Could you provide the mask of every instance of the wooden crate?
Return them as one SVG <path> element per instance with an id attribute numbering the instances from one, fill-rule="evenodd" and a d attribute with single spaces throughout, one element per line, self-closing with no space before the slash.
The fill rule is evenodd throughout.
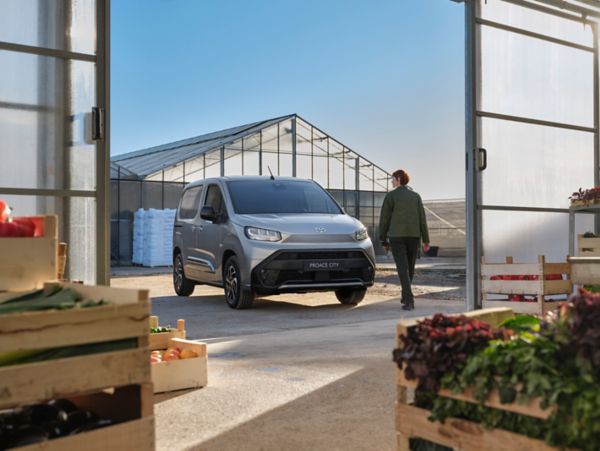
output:
<path id="1" fill-rule="evenodd" d="M 152 379 L 154 386 L 154 393 L 158 393 L 183 389 L 200 388 L 207 385 L 207 347 L 205 343 L 198 342 L 174 338 L 169 340 L 168 347 L 177 347 L 183 349 L 189 349 L 194 351 L 199 354 L 199 358 L 184 359 L 151 364 L 151 369 Z"/>
<path id="2" fill-rule="evenodd" d="M 578 256 L 585 257 L 600 257 L 600 237 L 585 237 L 582 235 L 577 235 L 577 242 Z"/>
<path id="3" fill-rule="evenodd" d="M 588 284 L 593 285 L 600 284 L 600 257 L 569 257 L 568 260 L 571 266 L 571 279 L 573 284 L 580 285 L 584 285 Z"/>
<path id="4" fill-rule="evenodd" d="M 149 345 L 151 350 L 157 350 L 166 349 L 169 344 L 169 340 L 175 338 L 186 339 L 185 320 L 181 319 L 178 319 L 177 324 L 177 328 L 173 329 L 169 332 L 159 333 L 150 333 L 149 338 Z M 159 316 L 150 316 L 150 328 L 159 327 Z"/>
<path id="5" fill-rule="evenodd" d="M 58 245 L 58 236 L 57 217 L 53 215 L 43 216 L 44 230 L 44 236 L 40 237 L 27 238 L 23 237 L 17 238 L 0 237 L 0 291 L 18 291 L 36 288 L 41 288 L 46 281 L 57 279 Z"/>
<path id="6" fill-rule="evenodd" d="M 17 451 L 106 451 L 155 450 L 155 442 L 152 387 L 148 384 L 121 387 L 109 393 L 102 392 L 84 396 L 77 396 L 68 398 L 80 408 L 90 410 L 104 418 L 111 418 L 120 422 L 115 425 L 70 436 L 63 437 L 22 447 L 13 448 Z"/>
<path id="7" fill-rule="evenodd" d="M 444 423 L 428 421 L 431 412 L 411 405 L 412 395 L 417 385 L 416 381 L 406 380 L 403 370 L 397 369 L 396 379 L 398 394 L 396 405 L 396 425 L 398 450 L 409 451 L 409 439 L 419 438 L 449 447 L 455 450 L 476 451 L 488 449 L 512 451 L 514 450 L 531 451 L 553 450 L 542 441 L 499 429 L 489 430 L 476 423 L 450 417 Z M 553 409 L 541 409 L 539 400 L 534 399 L 525 405 L 516 403 L 502 404 L 498 395 L 494 390 L 483 403 L 489 407 L 545 419 L 551 415 Z M 484 321 L 495 327 L 504 320 L 514 316 L 514 312 L 507 308 L 496 308 L 468 312 L 463 315 Z M 479 403 L 469 390 L 457 395 L 443 388 L 437 393 L 441 396 L 474 403 Z M 399 321 L 397 326 L 396 345 L 401 346 L 400 336 L 407 334 L 409 329 L 415 326 L 418 321 L 424 318 Z"/>
<path id="8" fill-rule="evenodd" d="M 508 307 L 519 313 L 529 313 L 543 315 L 556 307 L 557 302 L 545 298 L 552 295 L 569 295 L 572 291 L 572 285 L 570 279 L 570 265 L 566 263 L 546 263 L 544 256 L 538 256 L 538 263 L 514 263 L 512 257 L 507 257 L 505 263 L 488 263 L 482 257 L 481 272 L 481 288 L 484 308 L 499 307 Z M 490 295 L 528 295 L 536 297 L 537 302 L 515 302 L 490 299 Z M 520 275 L 537 276 L 537 280 L 491 280 L 492 276 L 505 276 L 508 275 Z M 546 275 L 557 274 L 566 275 L 566 279 L 560 280 L 546 280 Z"/>
<path id="9" fill-rule="evenodd" d="M 23 405 L 61 398 L 78 398 L 78 405 L 87 399 L 90 410 L 97 412 L 102 400 L 110 395 L 101 391 L 109 389 L 119 393 L 124 391 L 128 396 L 110 398 L 112 402 L 104 401 L 115 413 L 125 408 L 120 403 L 126 403 L 138 410 L 129 417 L 120 419 L 127 422 L 105 428 L 29 446 L 23 450 L 91 449 L 95 450 L 108 449 L 139 450 L 154 449 L 154 437 L 152 409 L 153 404 L 148 342 L 148 321 L 150 310 L 148 291 L 64 283 L 59 284 L 71 288 L 88 298 L 104 300 L 110 304 L 104 306 L 76 309 L 17 313 L 0 315 L 0 352 L 6 352 L 55 348 L 128 339 L 133 340 L 134 347 L 124 350 L 100 353 L 0 367 L 0 409 L 14 408 Z M 139 393 L 131 401 L 131 391 Z"/>

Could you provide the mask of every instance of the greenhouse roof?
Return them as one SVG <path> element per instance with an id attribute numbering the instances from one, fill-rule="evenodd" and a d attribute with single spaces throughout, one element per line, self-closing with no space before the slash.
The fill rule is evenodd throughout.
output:
<path id="1" fill-rule="evenodd" d="M 251 135 L 262 129 L 295 116 L 293 114 L 231 128 L 161 145 L 111 157 L 114 169 L 121 168 L 141 178 L 177 164 L 183 161 L 190 159 L 243 137 Z"/>

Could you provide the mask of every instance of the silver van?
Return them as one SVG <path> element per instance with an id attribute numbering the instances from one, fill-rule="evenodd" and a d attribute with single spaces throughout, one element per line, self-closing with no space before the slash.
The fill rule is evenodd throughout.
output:
<path id="1" fill-rule="evenodd" d="M 173 279 L 175 292 L 182 297 L 192 295 L 196 283 L 224 287 L 227 304 L 236 309 L 250 308 L 257 295 L 319 291 L 334 291 L 341 304 L 357 304 L 364 298 L 367 288 L 373 284 L 375 272 L 375 256 L 373 246 L 366 229 L 359 221 L 347 215 L 326 190 L 312 180 L 278 177 L 236 176 L 205 179 L 192 183 L 184 188 L 176 216 L 173 240 Z"/>

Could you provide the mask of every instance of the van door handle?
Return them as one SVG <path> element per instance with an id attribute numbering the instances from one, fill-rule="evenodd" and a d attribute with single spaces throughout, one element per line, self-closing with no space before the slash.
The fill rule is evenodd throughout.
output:
<path id="1" fill-rule="evenodd" d="M 476 151 L 478 151 L 479 163 L 479 168 L 478 166 L 479 171 L 483 171 L 488 168 L 487 167 L 487 150 L 484 148 L 480 148 Z"/>

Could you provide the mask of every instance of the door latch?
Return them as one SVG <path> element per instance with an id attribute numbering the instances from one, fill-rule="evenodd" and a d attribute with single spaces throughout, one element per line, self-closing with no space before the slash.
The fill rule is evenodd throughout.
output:
<path id="1" fill-rule="evenodd" d="M 97 107 L 92 107 L 92 140 L 102 140 L 104 137 L 104 109 Z"/>

